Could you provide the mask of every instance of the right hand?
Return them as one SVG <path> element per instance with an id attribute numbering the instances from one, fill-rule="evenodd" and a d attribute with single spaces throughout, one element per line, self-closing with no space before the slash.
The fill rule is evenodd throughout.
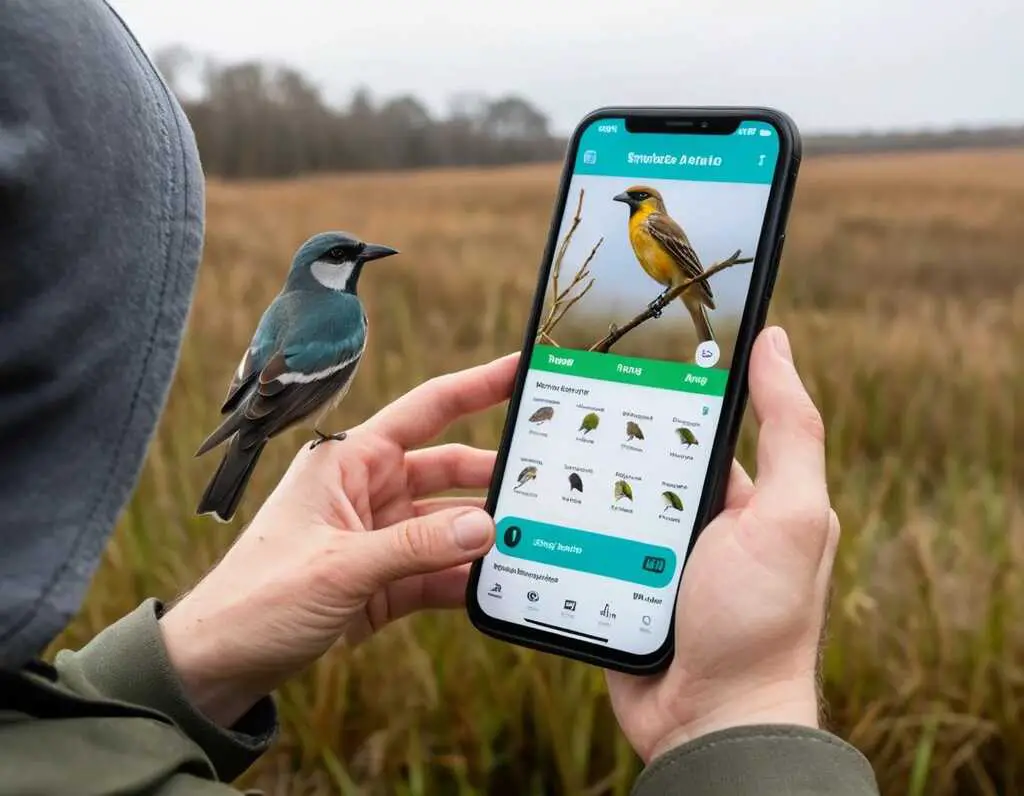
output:
<path id="1" fill-rule="evenodd" d="M 839 537 L 839 524 L 826 490 L 823 423 L 794 366 L 788 339 L 780 328 L 768 328 L 760 334 L 752 353 L 749 375 L 751 403 L 759 423 L 756 484 L 734 461 L 724 511 L 712 521 L 698 539 L 683 575 L 677 606 L 675 634 L 676 653 L 669 670 L 657 676 L 642 678 L 608 672 L 608 681 L 613 709 L 628 740 L 646 763 L 674 747 L 717 730 L 752 724 L 792 724 L 818 727 L 817 665 L 831 570 Z"/>

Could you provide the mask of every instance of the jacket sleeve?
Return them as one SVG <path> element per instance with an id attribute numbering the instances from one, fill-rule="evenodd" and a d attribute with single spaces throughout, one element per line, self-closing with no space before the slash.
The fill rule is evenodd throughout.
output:
<path id="1" fill-rule="evenodd" d="M 639 777 L 631 796 L 783 796 L 879 796 L 873 769 L 860 752 L 835 736 L 819 730 L 785 725 L 762 725 L 736 728 L 709 734 L 676 748 L 653 761 Z"/>
<path id="2" fill-rule="evenodd" d="M 107 700 L 147 709 L 169 719 L 183 737 L 199 748 L 221 781 L 231 781 L 247 769 L 270 745 L 277 733 L 277 717 L 273 701 L 268 697 L 258 703 L 232 728 L 223 728 L 213 723 L 191 705 L 167 656 L 158 622 L 163 607 L 156 600 L 147 600 L 128 616 L 107 628 L 78 652 L 61 651 L 55 661 L 61 687 L 88 699 Z"/>

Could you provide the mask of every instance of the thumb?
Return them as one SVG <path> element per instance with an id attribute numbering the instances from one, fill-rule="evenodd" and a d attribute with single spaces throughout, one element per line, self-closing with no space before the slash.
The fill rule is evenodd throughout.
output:
<path id="1" fill-rule="evenodd" d="M 413 517 L 377 531 L 361 534 L 360 558 L 365 568 L 362 574 L 374 590 L 382 589 L 390 583 L 410 576 L 437 572 L 472 561 L 486 553 L 493 543 L 495 534 L 494 520 L 484 510 L 463 508 L 436 512 L 422 516 Z"/>
<path id="2" fill-rule="evenodd" d="M 751 402 L 759 425 L 759 436 L 757 456 L 757 487 L 785 495 L 795 488 L 813 489 L 819 499 L 825 485 L 825 462 L 824 429 L 821 416 L 807 392 L 794 365 L 788 339 L 782 328 L 768 327 L 759 337 L 755 344 L 750 363 L 749 380 Z"/>
<path id="3" fill-rule="evenodd" d="M 781 531 L 807 541 L 808 534 L 821 547 L 826 540 L 830 507 L 825 468 L 824 428 L 821 416 L 807 392 L 795 368 L 787 335 L 778 327 L 766 329 L 757 339 L 751 358 L 749 374 L 750 397 L 759 425 L 757 460 L 756 491 L 751 503 L 760 517 L 775 523 Z"/>

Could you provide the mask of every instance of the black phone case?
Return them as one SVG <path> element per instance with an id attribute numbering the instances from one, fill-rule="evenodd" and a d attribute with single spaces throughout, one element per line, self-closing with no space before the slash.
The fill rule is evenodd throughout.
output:
<path id="1" fill-rule="evenodd" d="M 777 273 L 785 237 L 785 230 L 802 152 L 800 134 L 793 120 L 783 112 L 763 107 L 604 107 L 591 112 L 577 125 L 569 141 L 554 212 L 531 311 L 485 507 L 493 516 L 507 457 L 544 302 L 580 137 L 587 127 L 601 118 L 621 118 L 734 119 L 770 122 L 778 130 L 780 143 L 779 162 L 771 187 L 766 214 L 733 356 L 720 420 L 709 461 L 708 470 L 690 541 L 679 567 L 684 571 L 698 536 L 723 507 L 729 472 L 747 399 L 747 379 L 749 359 L 754 340 L 763 327 Z M 482 558 L 473 563 L 466 592 L 467 612 L 475 628 L 493 638 L 617 671 L 639 675 L 654 674 L 670 666 L 674 653 L 674 636 L 670 630 L 662 646 L 652 654 L 642 656 L 492 618 L 484 612 L 476 597 L 483 564 Z M 674 626 L 675 605 L 670 628 Z"/>

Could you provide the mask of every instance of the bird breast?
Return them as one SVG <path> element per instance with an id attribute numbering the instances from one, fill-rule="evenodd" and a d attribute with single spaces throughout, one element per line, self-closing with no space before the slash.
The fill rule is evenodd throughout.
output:
<path id="1" fill-rule="evenodd" d="M 671 285 L 675 276 L 679 272 L 679 268 L 672 257 L 648 231 L 645 224 L 641 222 L 631 226 L 629 238 L 634 252 L 642 268 L 652 279 L 665 286 Z"/>

